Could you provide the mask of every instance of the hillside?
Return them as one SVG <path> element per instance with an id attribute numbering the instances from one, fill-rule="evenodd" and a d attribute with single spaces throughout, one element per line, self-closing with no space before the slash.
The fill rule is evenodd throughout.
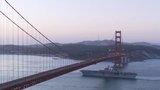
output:
<path id="1" fill-rule="evenodd" d="M 59 44 L 62 49 L 68 53 L 68 58 L 83 60 L 88 58 L 92 58 L 94 57 L 106 55 L 107 53 L 111 53 L 114 52 L 114 45 L 108 45 L 110 44 L 104 45 L 105 44 L 93 45 L 87 44 L 87 45 L 81 42 L 82 43 L 68 44 Z M 160 50 L 158 45 L 148 45 L 150 44 L 144 45 L 138 45 L 137 43 L 135 44 L 127 44 L 123 45 L 123 52 L 129 53 L 128 54 L 130 59 L 134 61 L 137 60 L 154 59 L 160 58 Z M 3 45 L 5 46 L 0 45 L 0 54 L 20 54 L 41 55 L 43 54 L 48 55 L 52 53 L 53 54 L 57 56 L 62 56 L 63 53 L 58 49 L 50 44 L 45 44 L 54 50 L 54 52 L 48 52 L 50 51 L 40 45 L 19 46 L 13 45 Z M 92 42 L 90 41 L 90 43 L 94 43 Z"/>
<path id="2" fill-rule="evenodd" d="M 86 41 L 78 42 L 77 44 L 90 45 L 103 46 L 107 46 L 115 44 L 114 43 L 114 41 L 112 40 L 96 40 L 94 41 Z"/>

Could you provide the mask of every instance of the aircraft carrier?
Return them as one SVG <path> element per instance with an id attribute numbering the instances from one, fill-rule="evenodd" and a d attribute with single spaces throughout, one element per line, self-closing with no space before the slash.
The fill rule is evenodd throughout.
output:
<path id="1" fill-rule="evenodd" d="M 103 69 L 105 70 L 96 70 L 98 71 L 94 70 L 81 70 L 81 71 L 83 75 L 83 76 L 94 77 L 110 78 L 116 78 L 131 79 L 136 79 L 137 73 L 129 72 L 122 72 L 115 69 L 107 68 Z"/>

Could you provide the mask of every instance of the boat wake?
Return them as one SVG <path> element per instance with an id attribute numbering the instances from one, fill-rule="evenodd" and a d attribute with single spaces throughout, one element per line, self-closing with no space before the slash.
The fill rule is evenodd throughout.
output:
<path id="1" fill-rule="evenodd" d="M 141 80 L 145 80 L 156 81 L 160 81 L 160 77 L 155 77 L 151 76 L 153 77 L 143 76 L 136 76 L 136 79 Z"/>

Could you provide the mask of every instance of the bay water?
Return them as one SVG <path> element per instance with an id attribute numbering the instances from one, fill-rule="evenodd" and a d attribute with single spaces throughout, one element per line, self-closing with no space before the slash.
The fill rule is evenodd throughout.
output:
<path id="1" fill-rule="evenodd" d="M 75 71 L 56 78 L 49 80 L 39 84 L 26 89 L 27 90 L 160 90 L 160 59 L 148 59 L 150 60 L 146 60 L 139 62 L 132 62 L 125 66 L 126 67 L 122 70 L 124 71 L 135 72 L 139 74 L 137 75 L 136 80 L 124 79 L 115 79 L 111 78 L 109 79 L 103 78 L 87 77 L 83 77 L 79 69 Z M 19 77 L 24 76 L 29 73 L 29 74 L 33 74 L 38 72 L 41 71 L 53 68 L 60 67 L 66 64 L 67 65 L 79 62 L 81 61 L 73 60 L 69 59 L 65 60 L 61 58 L 55 57 L 48 59 L 46 59 L 50 57 L 34 56 L 23 55 L 19 56 L 13 55 L 0 55 L 0 79 L 1 83 L 4 82 L 9 81 L 15 78 Z M 110 62 L 102 62 L 97 64 L 86 67 L 80 70 L 98 70 L 103 69 L 108 66 L 113 64 Z M 44 60 L 48 60 L 46 63 L 46 67 L 41 68 L 44 63 L 43 59 Z M 17 63 L 21 63 L 22 66 L 16 67 L 18 66 L 11 66 L 14 65 L 12 64 L 17 65 Z M 19 73 L 15 70 L 20 70 L 24 72 Z M 50 67 L 47 67 L 49 62 L 52 64 Z M 16 76 L 10 76 L 14 74 Z M 22 59 L 23 61 L 20 60 Z M 29 70 L 31 71 L 26 71 Z"/>

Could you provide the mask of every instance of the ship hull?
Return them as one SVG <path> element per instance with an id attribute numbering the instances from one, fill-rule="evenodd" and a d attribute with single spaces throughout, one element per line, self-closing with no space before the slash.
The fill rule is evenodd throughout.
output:
<path id="1" fill-rule="evenodd" d="M 116 72 L 111 72 L 110 70 L 110 72 L 103 70 L 98 71 L 86 70 L 81 70 L 81 71 L 83 75 L 83 76 L 94 77 L 108 78 L 117 78 L 130 79 L 136 79 L 137 74 L 135 73 L 119 72 L 118 73 Z"/>

